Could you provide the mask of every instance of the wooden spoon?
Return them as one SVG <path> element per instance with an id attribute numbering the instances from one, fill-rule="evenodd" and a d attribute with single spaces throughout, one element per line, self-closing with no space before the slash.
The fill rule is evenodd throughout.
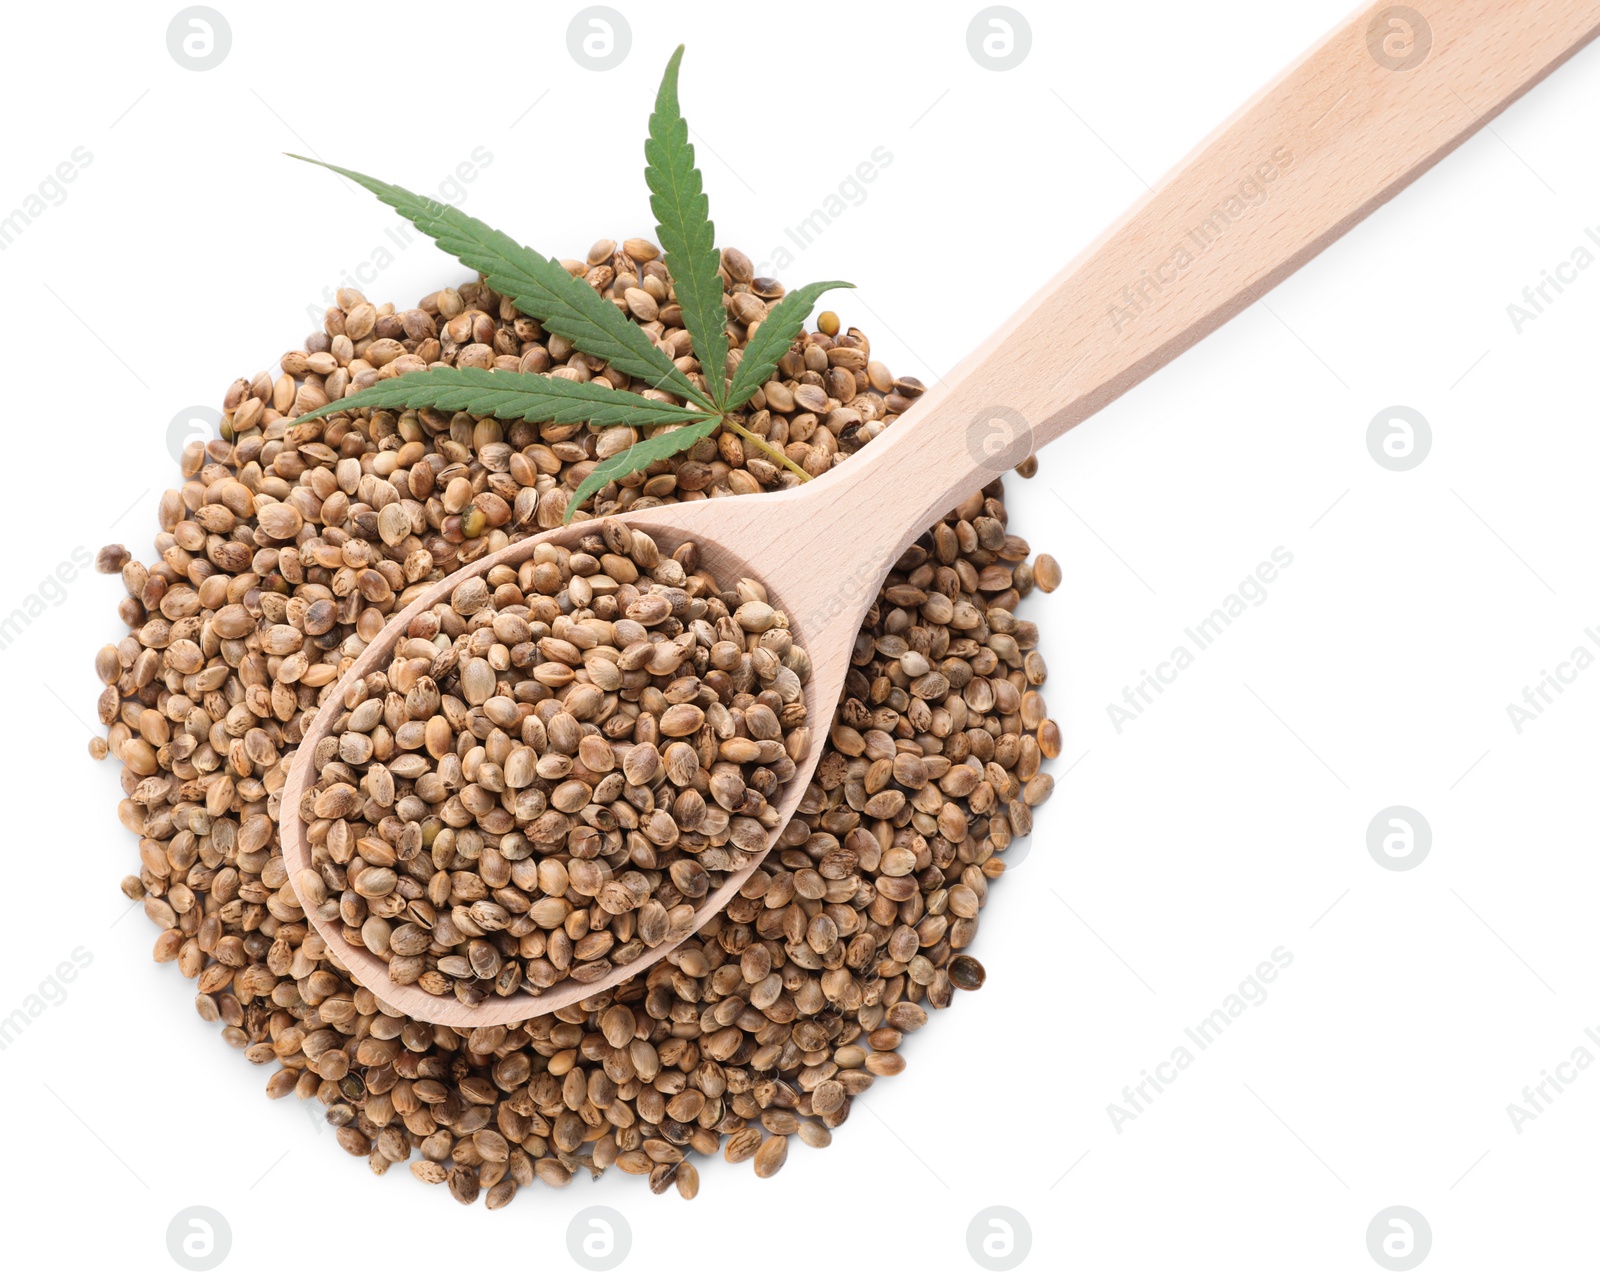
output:
<path id="1" fill-rule="evenodd" d="M 1236 114 L 1115 226 L 1029 301 L 962 365 L 849 464 L 786 492 L 659 507 L 625 517 L 668 552 L 695 542 L 703 564 L 727 585 L 746 575 L 764 583 L 813 663 L 804 691 L 812 717 L 812 745 L 778 805 L 787 824 L 820 757 L 860 622 L 892 565 L 915 538 L 955 504 L 1127 391 L 1261 295 L 1386 201 L 1589 41 L 1600 29 L 1600 0 L 1428 0 L 1425 23 L 1412 9 L 1380 4 L 1357 12 Z M 542 540 L 569 544 L 599 528 L 592 520 L 518 542 L 443 579 L 392 618 L 326 697 L 294 760 L 281 801 L 282 849 L 292 882 L 311 864 L 301 806 L 314 782 L 312 745 L 330 731 L 350 683 L 383 666 L 413 617 L 448 596 L 462 580 L 526 559 Z M 391 1008 L 422 1021 L 466 1027 L 522 1020 L 590 997 L 642 970 L 673 948 L 667 943 L 587 984 L 565 981 L 540 994 L 489 998 L 475 1007 L 390 982 L 386 963 L 344 941 L 339 924 L 312 920 L 339 964 Z M 705 900 L 695 917 L 696 928 L 719 911 L 762 860 L 754 858 Z"/>

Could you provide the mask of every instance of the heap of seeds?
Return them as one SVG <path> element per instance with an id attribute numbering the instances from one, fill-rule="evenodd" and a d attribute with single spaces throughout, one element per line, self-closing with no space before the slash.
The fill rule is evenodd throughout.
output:
<path id="1" fill-rule="evenodd" d="M 387 961 L 392 980 L 476 1005 L 489 996 L 541 992 L 563 979 L 592 982 L 655 945 L 688 937 L 696 908 L 724 876 L 765 851 L 780 820 L 774 803 L 810 747 L 801 680 L 808 661 L 759 583 L 746 578 L 725 595 L 688 543 L 667 559 L 648 535 L 607 516 L 601 531 L 572 549 L 544 542 L 524 564 L 468 580 L 410 623 L 386 670 L 357 681 L 344 697 L 347 710 L 315 746 L 318 776 L 305 801 L 313 866 L 296 886 L 299 903 L 325 921 L 341 920 L 348 940 Z"/>
<path id="2" fill-rule="evenodd" d="M 864 623 L 825 754 L 797 816 L 729 907 L 649 972 L 560 1014 L 465 1032 L 396 1015 L 332 963 L 289 881 L 278 845 L 277 801 L 290 760 L 324 692 L 416 587 L 558 519 L 606 433 L 424 412 L 338 417 L 286 432 L 286 421 L 403 354 L 452 361 L 475 345 L 516 363 L 567 362 L 572 352 L 478 282 L 431 296 L 402 316 L 348 292 L 280 375 L 240 379 L 225 398 L 224 439 L 185 452 L 183 485 L 161 498 L 157 560 L 148 567 L 108 546 L 98 567 L 122 574 L 129 593 L 118 609 L 130 633 L 98 654 L 104 735 L 90 749 L 122 763 L 121 821 L 139 838 L 140 870 L 122 883 L 159 930 L 153 955 L 197 982 L 196 1010 L 254 1063 L 276 1063 L 267 1094 L 320 1099 L 343 1147 L 381 1173 L 397 1162 L 465 1202 L 504 1206 L 523 1187 L 616 1167 L 692 1198 L 699 1184 L 691 1153 L 724 1155 L 769 1177 L 783 1165 L 790 1136 L 823 1147 L 862 1089 L 903 1068 L 902 1037 L 984 976 L 969 947 L 989 888 L 1051 785 L 1040 764 L 1060 751 L 1060 732 L 1044 715 L 1036 629 L 1014 611 L 1035 584 L 1051 590 L 1060 570 L 1009 532 L 998 480 L 945 517 L 900 559 Z M 922 388 L 868 360 L 867 338 L 827 314 L 789 350 L 755 413 L 762 434 L 813 474 L 837 464 L 906 409 Z M 795 478 L 725 434 L 596 496 L 597 512 L 790 484 Z M 723 255 L 731 344 L 745 340 L 739 294 L 779 287 L 749 280 L 746 259 Z M 604 293 L 655 257 L 632 241 L 590 257 L 613 271 L 588 277 Z M 676 344 L 669 306 L 641 324 Z M 469 344 L 447 324 L 472 310 Z M 840 343 L 861 354 L 830 361 Z"/>

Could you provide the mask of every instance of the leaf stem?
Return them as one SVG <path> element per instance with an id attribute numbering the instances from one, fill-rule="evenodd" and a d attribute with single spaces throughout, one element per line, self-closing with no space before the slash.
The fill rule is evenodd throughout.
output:
<path id="1" fill-rule="evenodd" d="M 730 416 L 724 415 L 723 422 L 742 438 L 764 452 L 774 461 L 799 476 L 802 482 L 810 481 L 813 477 L 791 459 L 781 450 L 776 448 L 766 440 L 752 432 Z"/>

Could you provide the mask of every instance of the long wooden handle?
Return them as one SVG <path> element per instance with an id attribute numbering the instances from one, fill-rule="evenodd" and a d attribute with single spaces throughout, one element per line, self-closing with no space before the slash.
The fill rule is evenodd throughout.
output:
<path id="1" fill-rule="evenodd" d="M 1037 294 L 907 415 L 906 429 L 884 433 L 876 465 L 849 467 L 828 475 L 829 501 L 857 530 L 900 548 L 958 501 L 1127 391 L 1268 290 L 1412 181 L 1600 32 L 1600 0 L 1417 0 L 1419 9 L 1380 3 L 1360 10 L 1239 111 L 1109 231 Z M 857 482 L 872 486 L 847 497 Z"/>

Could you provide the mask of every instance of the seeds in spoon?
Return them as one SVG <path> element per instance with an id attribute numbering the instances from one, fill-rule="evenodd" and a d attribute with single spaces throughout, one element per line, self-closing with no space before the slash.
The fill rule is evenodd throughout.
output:
<path id="1" fill-rule="evenodd" d="M 575 549 L 544 543 L 518 569 L 498 568 L 414 619 L 386 667 L 352 686 L 328 736 L 315 746 L 321 773 L 303 801 L 314 873 L 299 889 L 301 905 L 324 921 L 340 920 L 345 938 L 387 962 L 392 980 L 474 1005 L 491 996 L 542 992 L 562 981 L 593 982 L 652 947 L 687 938 L 698 906 L 726 875 L 764 853 L 780 821 L 775 803 L 809 744 L 800 676 L 806 654 L 787 637 L 787 620 L 748 578 L 727 594 L 707 571 L 667 555 L 646 535 L 610 518 Z"/>

